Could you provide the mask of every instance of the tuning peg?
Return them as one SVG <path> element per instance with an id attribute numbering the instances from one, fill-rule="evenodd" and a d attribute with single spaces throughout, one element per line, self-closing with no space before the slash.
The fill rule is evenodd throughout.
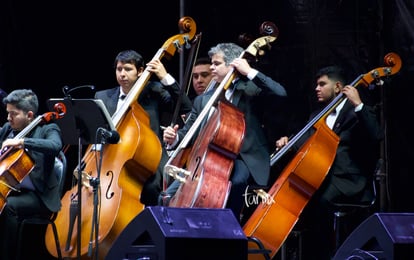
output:
<path id="1" fill-rule="evenodd" d="M 182 52 L 182 48 L 178 40 L 175 40 L 173 43 L 176 48 L 177 52 L 180 53 Z"/>

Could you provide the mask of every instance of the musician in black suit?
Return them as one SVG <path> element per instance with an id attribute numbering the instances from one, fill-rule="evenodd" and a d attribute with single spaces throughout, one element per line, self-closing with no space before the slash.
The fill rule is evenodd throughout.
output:
<path id="1" fill-rule="evenodd" d="M 245 132 L 239 156 L 235 160 L 230 179 L 232 183 L 230 192 L 227 203 L 227 207 L 231 209 L 239 221 L 242 221 L 241 216 L 244 200 L 244 193 L 249 185 L 259 186 L 264 186 L 268 185 L 270 166 L 270 149 L 262 125 L 261 120 L 263 113 L 263 98 L 271 96 L 287 96 L 285 88 L 280 84 L 256 69 L 253 69 L 245 58 L 240 58 L 243 51 L 241 47 L 233 43 L 220 43 L 210 49 L 208 53 L 212 63 L 211 67 L 214 81 L 221 82 L 232 67 L 237 71 L 237 76 L 232 87 L 227 89 L 225 93 L 226 99 L 238 108 L 244 114 L 245 120 Z M 168 127 L 164 132 L 164 141 L 172 147 L 177 144 L 187 133 L 215 90 L 214 89 L 195 98 L 192 110 L 186 123 L 183 128 L 178 130 L 178 126 Z M 167 193 L 174 193 L 174 184 Z M 198 129 L 203 129 L 203 125 L 207 122 L 206 118 Z"/>
<path id="2" fill-rule="evenodd" d="M 371 187 L 373 174 L 379 154 L 379 144 L 383 137 L 383 133 L 374 107 L 369 105 L 370 100 L 366 99 L 364 104 L 357 88 L 345 84 L 346 77 L 343 69 L 337 66 L 329 66 L 319 70 L 316 75 L 316 96 L 322 109 L 342 92 L 346 97 L 327 118 L 326 124 L 339 136 L 339 142 L 334 160 L 329 171 L 322 184 L 307 204 L 300 218 L 300 222 L 310 231 L 309 235 L 311 244 L 308 248 L 311 250 L 311 255 L 316 259 L 331 259 L 333 252 L 332 234 L 333 230 L 333 203 L 337 202 L 348 203 L 360 203 L 365 200 L 369 201 L 373 198 L 367 198 L 367 190 Z M 287 144 L 289 138 L 283 137 L 276 141 L 276 147 L 280 148 Z M 297 149 L 315 130 L 311 129 L 299 142 L 292 147 Z M 311 114 L 310 118 L 314 118 L 321 110 L 318 110 Z"/>
<path id="3" fill-rule="evenodd" d="M 176 80 L 167 72 L 163 64 L 157 59 L 152 60 L 146 64 L 142 56 L 134 50 L 126 50 L 121 52 L 116 56 L 114 64 L 117 82 L 120 84 L 117 87 L 96 92 L 95 98 L 102 100 L 106 107 L 110 115 L 113 115 L 124 99 L 123 99 L 130 91 L 144 71 L 146 65 L 148 66 L 148 70 L 156 75 L 160 81 L 148 81 L 138 98 L 138 102 L 147 113 L 150 119 L 150 127 L 162 142 L 162 133 L 160 129 L 161 117 L 164 112 L 172 114 L 180 96 L 180 87 Z M 162 153 L 162 157 L 157 172 L 147 180 L 141 193 L 140 201 L 144 204 L 148 206 L 157 204 L 158 196 L 161 189 L 162 171 L 163 165 L 168 161 L 168 156 L 163 145 L 161 145 Z M 186 95 L 182 95 L 179 115 L 188 113 L 191 109 L 192 104 L 190 100 Z"/>
<path id="4" fill-rule="evenodd" d="M 26 216 L 36 215 L 38 214 L 46 216 L 51 215 L 51 213 L 59 211 L 61 207 L 58 176 L 53 171 L 55 159 L 63 145 L 60 128 L 54 123 L 33 125 L 34 128 L 25 136 L 18 138 L 14 138 L 19 132 L 23 130 L 36 119 L 39 105 L 37 96 L 32 90 L 26 89 L 19 89 L 13 91 L 3 99 L 8 114 L 7 118 L 8 122 L 5 123 L 0 131 L 0 139 L 2 142 L 2 150 L 6 156 L 2 160 L 2 164 L 10 163 L 11 168 L 13 168 L 18 172 L 25 168 L 20 168 L 19 163 L 23 163 L 27 164 L 30 162 L 24 160 L 26 156 L 20 155 L 21 161 L 16 161 L 7 158 L 7 149 L 24 149 L 24 152 L 33 159 L 34 169 L 22 180 L 21 184 L 11 186 L 15 189 L 10 188 L 10 192 L 3 210 L 0 216 L 0 240 L 2 252 L 0 255 L 0 259 L 15 259 L 17 244 L 17 236 L 20 221 Z M 1 172 L 3 177 L 10 173 L 6 173 L 6 169 L 2 167 L 5 172 Z M 6 186 L 3 186 L 2 190 L 6 190 Z"/>

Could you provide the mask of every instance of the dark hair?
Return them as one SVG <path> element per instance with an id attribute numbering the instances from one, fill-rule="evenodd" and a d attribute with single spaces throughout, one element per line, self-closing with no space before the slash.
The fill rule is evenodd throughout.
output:
<path id="1" fill-rule="evenodd" d="M 342 83 L 342 85 L 346 85 L 347 84 L 346 80 L 346 76 L 345 71 L 341 67 L 333 65 L 334 66 L 329 66 L 321 68 L 316 74 L 316 79 L 320 78 L 320 77 L 325 75 L 330 79 L 335 80 L 333 81 L 338 81 Z"/>
<path id="2" fill-rule="evenodd" d="M 211 65 L 211 59 L 208 57 L 201 57 L 199 58 L 195 61 L 194 66 L 201 65 Z"/>
<path id="3" fill-rule="evenodd" d="M 27 113 L 27 112 L 31 111 L 36 115 L 38 111 L 39 106 L 38 99 L 35 93 L 30 89 L 18 89 L 13 91 L 4 98 L 3 101 L 4 105 L 10 104 L 15 105 L 18 109 L 22 110 Z"/>
<path id="4" fill-rule="evenodd" d="M 144 67 L 145 64 L 142 55 L 133 50 L 127 50 L 119 52 L 115 59 L 114 64 L 115 69 L 118 62 L 126 63 L 129 63 L 134 64 L 137 68 Z"/>

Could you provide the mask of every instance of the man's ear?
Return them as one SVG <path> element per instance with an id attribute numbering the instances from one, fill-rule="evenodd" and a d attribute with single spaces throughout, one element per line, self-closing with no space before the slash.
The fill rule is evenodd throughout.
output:
<path id="1" fill-rule="evenodd" d="M 343 86 L 338 80 L 335 84 L 335 88 L 334 90 L 336 94 L 340 93 L 342 90 Z"/>
<path id="2" fill-rule="evenodd" d="M 33 119 L 34 118 L 34 114 L 33 111 L 28 111 L 27 116 L 28 118 Z"/>
<path id="3" fill-rule="evenodd" d="M 140 76 L 141 76 L 142 72 L 143 74 L 144 68 L 145 67 L 139 67 L 137 70 L 137 75 Z"/>

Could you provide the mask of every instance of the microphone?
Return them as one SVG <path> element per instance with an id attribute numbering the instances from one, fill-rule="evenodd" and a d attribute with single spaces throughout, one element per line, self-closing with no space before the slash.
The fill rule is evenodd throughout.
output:
<path id="1" fill-rule="evenodd" d="M 102 138 L 101 141 L 106 142 L 104 143 L 114 144 L 118 143 L 120 139 L 120 136 L 118 132 L 114 130 L 111 130 L 111 131 L 101 127 L 99 128 L 98 129 L 98 133 L 100 133 Z"/>

